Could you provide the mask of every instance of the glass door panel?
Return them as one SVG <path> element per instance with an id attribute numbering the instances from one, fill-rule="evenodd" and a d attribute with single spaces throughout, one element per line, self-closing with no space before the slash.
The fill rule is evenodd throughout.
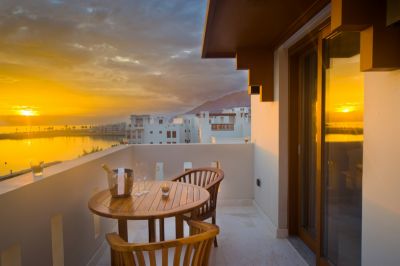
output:
<path id="1" fill-rule="evenodd" d="M 359 40 L 360 35 L 356 32 L 338 34 L 325 40 L 323 51 L 324 60 L 323 83 L 324 98 L 323 145 L 323 246 L 322 252 L 324 257 L 334 265 L 347 265 L 352 266 L 361 265 L 361 206 L 363 137 L 363 109 L 364 96 L 363 75 L 360 71 Z"/>

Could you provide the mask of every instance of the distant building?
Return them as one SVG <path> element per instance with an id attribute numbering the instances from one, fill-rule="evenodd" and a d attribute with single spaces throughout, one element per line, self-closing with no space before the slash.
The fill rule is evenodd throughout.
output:
<path id="1" fill-rule="evenodd" d="M 106 135 L 119 135 L 124 136 L 128 128 L 127 127 L 127 123 L 123 122 L 119 123 L 103 125 L 98 125 L 94 126 L 90 129 L 92 132 L 99 133 Z"/>
<path id="2" fill-rule="evenodd" d="M 219 113 L 200 112 L 198 115 L 190 114 L 178 116 L 171 119 L 165 116 L 149 115 L 130 115 L 131 124 L 127 132 L 127 138 L 129 143 L 134 144 L 165 144 L 188 143 L 226 143 L 243 142 L 250 137 L 250 109 L 247 107 L 237 107 L 239 108 L 225 109 Z"/>
<path id="3" fill-rule="evenodd" d="M 246 107 L 236 107 L 238 108 L 224 109 L 222 112 L 218 113 L 201 112 L 197 115 L 198 119 L 199 141 L 201 143 L 243 143 L 245 140 L 250 138 L 251 132 L 251 119 L 250 108 Z"/>
<path id="4" fill-rule="evenodd" d="M 170 122 L 168 118 L 164 116 L 142 115 L 131 115 L 131 125 L 130 129 L 127 133 L 128 142 L 132 144 L 174 144 L 183 142 L 184 138 L 181 134 L 183 125 L 178 123 Z"/>

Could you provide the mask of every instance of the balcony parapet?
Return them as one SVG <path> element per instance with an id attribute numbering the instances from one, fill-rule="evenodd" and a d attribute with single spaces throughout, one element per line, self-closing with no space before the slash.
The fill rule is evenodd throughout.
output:
<path id="1" fill-rule="evenodd" d="M 107 180 L 104 172 L 100 167 L 102 163 L 107 163 L 111 168 L 120 167 L 134 168 L 136 162 L 147 162 L 149 166 L 149 177 L 155 176 L 155 164 L 162 161 L 164 168 L 164 178 L 170 178 L 183 171 L 183 162 L 191 162 L 194 167 L 210 166 L 212 162 L 219 161 L 226 177 L 221 186 L 219 201 L 232 204 L 251 201 L 254 197 L 253 185 L 253 144 L 195 144 L 153 145 L 140 144 L 119 146 L 46 168 L 42 178 L 35 178 L 29 173 L 0 182 L 0 248 L 1 260 L 18 261 L 23 265 L 50 265 L 61 263 L 68 265 L 85 265 L 90 262 L 103 243 L 105 233 L 115 231 L 116 222 L 112 219 L 100 218 L 89 211 L 87 205 L 89 199 L 96 192 L 107 188 Z"/>

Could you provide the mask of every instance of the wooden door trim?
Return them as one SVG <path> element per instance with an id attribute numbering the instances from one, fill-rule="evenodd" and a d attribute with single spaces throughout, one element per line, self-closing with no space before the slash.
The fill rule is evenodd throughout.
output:
<path id="1" fill-rule="evenodd" d="M 324 148 L 323 143 L 325 134 L 324 129 L 324 120 L 325 100 L 325 96 L 323 88 L 324 81 L 323 68 L 324 64 L 323 47 L 324 38 L 325 40 L 331 33 L 331 28 L 329 23 L 319 32 L 318 37 L 318 64 L 317 85 L 318 97 L 320 97 L 318 100 L 321 106 L 319 108 L 319 120 L 318 135 L 319 133 L 318 142 L 319 143 L 318 152 L 321 154 L 318 156 L 319 160 L 317 163 L 318 168 L 317 188 L 318 192 L 317 197 L 317 220 L 316 224 L 317 228 L 316 258 L 317 265 L 325 266 L 329 266 L 330 264 L 323 256 L 323 245 L 324 241 L 323 237 L 324 223 L 324 217 L 325 209 L 323 204 L 325 191 L 323 179 L 323 160 Z"/>
<path id="2" fill-rule="evenodd" d="M 324 211 L 323 207 L 324 191 L 322 176 L 323 172 L 322 158 L 323 154 L 323 141 L 324 131 L 323 127 L 324 119 L 323 110 L 324 112 L 323 77 L 323 40 L 331 34 L 330 25 L 329 20 L 321 25 L 318 29 L 308 36 L 304 38 L 289 49 L 289 165 L 289 170 L 288 216 L 289 234 L 302 236 L 303 241 L 314 251 L 317 265 L 326 266 L 332 265 L 323 256 L 323 233 Z M 299 128 L 300 123 L 298 117 L 297 111 L 299 107 L 299 72 L 298 74 L 299 65 L 298 60 L 301 52 L 310 47 L 313 43 L 316 43 L 317 55 L 317 126 L 317 160 L 316 164 L 317 168 L 316 187 L 316 235 L 315 240 L 309 239 L 308 235 L 298 228 L 300 214 L 299 213 L 298 202 L 300 182 L 299 173 L 298 174 L 299 165 L 298 158 Z"/>
<path id="3" fill-rule="evenodd" d="M 301 135 L 300 128 L 301 123 L 298 110 L 301 106 L 300 101 L 300 72 L 299 59 L 305 55 L 309 51 L 316 48 L 318 38 L 318 34 L 314 36 L 309 36 L 298 43 L 290 49 L 289 54 L 289 170 L 289 180 L 288 207 L 289 213 L 288 213 L 289 235 L 299 235 L 301 238 L 313 252 L 316 252 L 316 240 L 312 238 L 303 230 L 299 227 L 300 221 L 300 212 L 301 202 L 299 198 L 301 186 L 300 182 L 299 163 L 300 157 L 298 151 L 298 146 L 300 142 Z"/>

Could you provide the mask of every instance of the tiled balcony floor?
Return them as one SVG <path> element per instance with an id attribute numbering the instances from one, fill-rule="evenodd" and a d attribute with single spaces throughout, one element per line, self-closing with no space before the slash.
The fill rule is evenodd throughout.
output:
<path id="1" fill-rule="evenodd" d="M 271 265 L 288 266 L 297 265 L 306 266 L 307 264 L 304 260 L 286 239 L 276 239 L 268 225 L 268 223 L 264 216 L 253 206 L 239 207 L 218 207 L 217 224 L 219 224 L 221 231 L 218 237 L 219 247 L 213 249 L 210 261 L 210 265 L 225 266 L 252 266 Z M 129 242 L 142 242 L 147 241 L 147 222 L 143 221 L 133 221 L 129 227 Z M 166 219 L 166 238 L 170 239 L 174 238 L 174 219 Z M 109 265 L 110 257 L 108 250 L 102 256 L 97 265 L 100 266 Z M 185 235 L 187 235 L 187 227 L 186 230 Z"/>

